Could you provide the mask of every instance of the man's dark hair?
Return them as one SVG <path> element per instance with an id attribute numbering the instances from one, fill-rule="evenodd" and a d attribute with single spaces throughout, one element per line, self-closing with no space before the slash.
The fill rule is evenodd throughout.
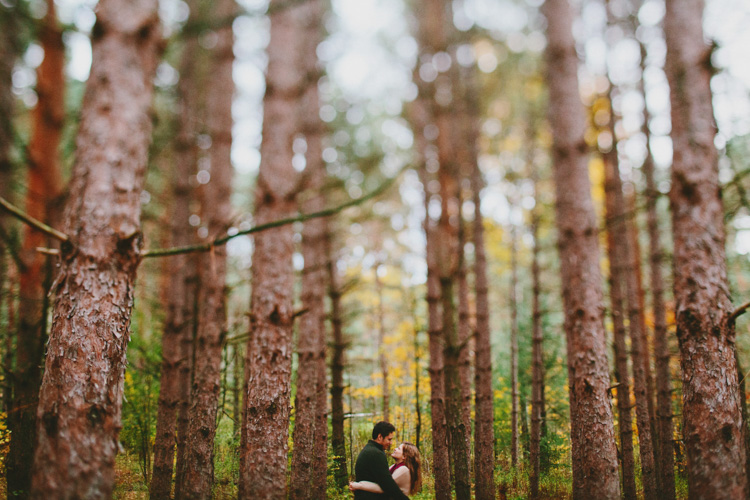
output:
<path id="1" fill-rule="evenodd" d="M 380 421 L 375 424 L 372 433 L 372 439 L 377 439 L 378 436 L 386 437 L 395 431 L 394 425 L 386 421 Z"/>

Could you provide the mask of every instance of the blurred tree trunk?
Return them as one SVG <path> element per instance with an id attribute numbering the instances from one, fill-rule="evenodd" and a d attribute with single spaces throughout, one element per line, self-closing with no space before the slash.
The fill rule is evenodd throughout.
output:
<path id="1" fill-rule="evenodd" d="M 688 457 L 688 480 L 691 498 L 742 498 L 747 494 L 746 459 L 741 429 L 742 423 L 735 356 L 735 326 L 729 319 L 733 311 L 729 296 L 724 245 L 725 237 L 717 154 L 714 142 L 716 127 L 713 117 L 710 82 L 711 74 L 711 49 L 705 45 L 701 21 L 704 4 L 702 0 L 667 1 L 664 25 L 667 46 L 666 71 L 671 91 L 673 159 L 671 199 L 674 245 L 674 287 L 677 334 L 680 346 L 683 384 L 683 406 L 684 440 Z"/>
<path id="2" fill-rule="evenodd" d="M 267 499 L 285 498 L 289 424 L 292 347 L 294 272 L 292 261 L 294 247 L 292 226 L 283 226 L 256 234 L 252 269 L 251 332 L 246 355 L 246 378 L 247 386 L 240 455 L 240 471 L 239 498 Z M 260 166 L 255 195 L 255 220 L 260 225 L 295 213 L 298 176 L 292 165 L 292 142 L 297 129 L 296 100 L 307 78 L 297 50 L 300 36 L 299 5 L 287 6 L 285 0 L 272 0 L 269 6 L 271 23 L 266 84 Z"/>
<path id="3" fill-rule="evenodd" d="M 348 486 L 347 456 L 345 440 L 343 394 L 345 389 L 343 376 L 345 367 L 345 354 L 347 345 L 343 332 L 343 321 L 341 307 L 341 292 L 339 287 L 336 266 L 336 258 L 333 248 L 333 237 L 332 230 L 329 224 L 326 236 L 326 264 L 328 284 L 328 293 L 331 306 L 330 314 L 331 318 L 332 340 L 331 373 L 331 418 L 332 444 L 334 467 L 334 477 L 340 490 Z"/>
<path id="4" fill-rule="evenodd" d="M 549 117 L 553 135 L 553 160 L 556 191 L 556 208 L 568 360 L 573 482 L 573 496 L 583 498 L 617 499 L 620 495 L 617 458 L 612 415 L 607 396 L 609 379 L 602 305 L 601 276 L 599 266 L 598 227 L 591 198 L 587 159 L 587 147 L 583 137 L 586 121 L 578 89 L 578 63 L 572 31 L 573 16 L 567 0 L 547 0 L 542 9 L 548 23 L 546 56 L 548 85 L 550 94 Z"/>
<path id="5" fill-rule="evenodd" d="M 10 448 L 6 464 L 7 488 L 18 498 L 27 498 L 30 491 L 38 396 L 41 383 L 49 304 L 46 290 L 50 286 L 52 269 L 50 259 L 36 251 L 37 247 L 49 247 L 49 239 L 40 232 L 27 226 L 24 230 L 22 251 L 23 267 L 20 271 L 17 336 L 15 350 L 15 369 L 13 373 L 12 411 L 8 416 L 8 427 L 11 433 Z M 56 213 L 62 186 L 59 162 L 59 149 L 64 119 L 64 62 L 65 56 L 61 30 L 58 25 L 54 1 L 48 0 L 46 15 L 39 28 L 39 41 L 44 51 L 44 59 L 37 69 L 37 91 L 38 101 L 32 115 L 32 131 L 28 149 L 29 159 L 25 212 L 36 219 L 50 223 Z"/>
<path id="6" fill-rule="evenodd" d="M 301 317 L 298 336 L 298 360 L 293 440 L 294 444 L 291 468 L 290 498 L 302 500 L 326 498 L 327 437 L 326 360 L 325 302 L 327 274 L 326 263 L 326 240 L 328 220 L 323 217 L 305 221 L 302 232 L 302 252 L 304 259 L 301 298 L 304 313 Z M 303 61 L 308 75 L 300 106 L 299 122 L 300 132 L 305 137 L 307 149 L 303 191 L 298 198 L 302 213 L 312 213 L 324 209 L 326 204 L 323 190 L 326 174 L 322 156 L 323 125 L 319 117 L 318 77 L 319 73 L 315 50 L 322 37 L 322 1 L 312 0 L 303 4 L 303 27 L 307 40 Z"/>
<path id="7" fill-rule="evenodd" d="M 171 494 L 173 469 L 175 460 L 175 447 L 179 448 L 177 463 L 184 466 L 184 447 L 187 429 L 178 430 L 177 417 L 189 407 L 192 355 L 192 338 L 195 327 L 194 306 L 196 291 L 196 256 L 188 254 L 170 257 L 165 309 L 166 316 L 162 338 L 162 359 L 156 433 L 154 444 L 154 463 L 150 491 L 150 498 L 169 498 Z M 200 111 L 199 73 L 197 63 L 201 53 L 197 37 L 186 37 L 181 59 L 180 78 L 178 85 L 179 129 L 176 140 L 172 187 L 171 244 L 176 247 L 191 244 L 193 231 L 189 221 L 194 194 L 189 182 L 191 175 L 196 175 L 198 154 L 195 138 L 198 134 L 197 124 Z M 184 467 L 178 466 L 174 497 L 180 498 L 184 481 Z M 199 10 L 196 2 L 192 2 L 189 22 L 196 22 Z M 189 421 L 184 414 L 184 424 Z"/>
<path id="8" fill-rule="evenodd" d="M 161 38 L 156 2 L 149 0 L 132 2 L 105 0 L 98 6 L 96 27 L 92 41 L 93 60 L 82 108 L 77 144 L 77 158 L 72 175 L 68 202 L 64 216 L 66 232 L 73 240 L 61 248 L 61 273 L 57 283 L 52 328 L 37 415 L 37 444 L 32 475 L 32 498 L 111 498 L 114 482 L 114 462 L 118 447 L 125 362 L 136 270 L 140 259 L 140 201 L 151 136 L 151 115 L 152 81 L 158 61 Z"/>
<path id="9" fill-rule="evenodd" d="M 226 330 L 226 247 L 222 245 L 198 256 L 198 274 L 201 285 L 198 291 L 199 306 L 195 347 L 194 370 L 185 458 L 188 465 L 182 492 L 184 498 L 211 498 L 214 470 L 214 447 L 221 383 L 221 370 L 223 346 Z M 234 38 L 231 23 L 223 23 L 215 29 L 216 43 L 211 52 L 211 63 L 206 96 L 206 126 L 212 142 L 208 153 L 210 161 L 210 180 L 201 189 L 201 208 L 202 218 L 210 239 L 225 234 L 231 223 L 232 213 L 231 201 L 233 169 L 231 162 L 232 126 L 232 99 L 235 85 L 232 76 Z M 238 10 L 234 0 L 220 0 L 214 4 L 213 20 L 230 19 Z"/>
<path id="10" fill-rule="evenodd" d="M 388 366 L 386 354 L 385 339 L 384 311 L 383 296 L 383 285 L 378 274 L 378 270 L 382 263 L 375 263 L 374 270 L 374 279 L 378 301 L 377 306 L 378 342 L 378 361 L 382 376 L 382 420 L 390 421 L 389 380 Z"/>
<path id="11" fill-rule="evenodd" d="M 510 297 L 511 320 L 510 373 L 511 395 L 512 400 L 511 405 L 511 467 L 518 467 L 519 442 L 518 429 L 519 396 L 518 389 L 518 331 L 517 308 L 517 250 L 516 229 L 514 225 L 511 229 L 511 285 L 509 293 Z"/>
<path id="12" fill-rule="evenodd" d="M 529 454 L 530 470 L 530 496 L 532 500 L 539 498 L 541 431 L 543 414 L 544 366 L 542 318 L 542 313 L 540 305 L 541 285 L 539 258 L 540 245 L 539 241 L 540 219 L 538 188 L 538 175 L 536 171 L 536 167 L 532 165 L 532 178 L 534 186 L 534 197 L 536 202 L 531 214 L 531 230 L 533 241 L 531 275 L 532 273 L 532 404 Z"/>
<path id="13" fill-rule="evenodd" d="M 617 400 L 623 487 L 623 495 L 626 500 L 635 500 L 637 496 L 635 477 L 635 469 L 630 381 L 628 365 L 628 354 L 626 342 L 624 282 L 627 269 L 621 237 L 626 230 L 624 217 L 617 203 L 617 189 L 621 187 L 621 183 L 615 180 L 614 176 L 619 176 L 619 169 L 615 168 L 617 151 L 614 146 L 608 151 L 602 153 L 605 172 L 604 182 L 605 194 L 611 313 L 613 325 L 613 348 L 615 359 L 615 377 L 618 385 L 616 390 Z M 614 132 L 613 116 L 610 116 L 609 131 Z M 608 98 L 610 105 L 612 100 Z"/>

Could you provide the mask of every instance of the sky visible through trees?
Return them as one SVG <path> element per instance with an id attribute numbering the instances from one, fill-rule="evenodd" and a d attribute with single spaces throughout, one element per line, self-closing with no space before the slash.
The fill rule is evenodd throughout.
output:
<path id="1" fill-rule="evenodd" d="M 422 488 L 414 498 L 750 498 L 750 437 L 745 380 L 750 362 L 750 201 L 750 3 L 737 0 L 0 0 L 0 465 L 0 490 L 10 498 L 352 498 L 347 486 L 374 422 L 386 418 L 397 427 L 395 443 L 412 442 L 422 453 Z"/>

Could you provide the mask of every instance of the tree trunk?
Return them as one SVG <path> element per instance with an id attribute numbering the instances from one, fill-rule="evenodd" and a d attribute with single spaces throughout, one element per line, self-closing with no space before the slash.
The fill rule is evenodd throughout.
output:
<path id="1" fill-rule="evenodd" d="M 77 159 L 71 179 L 69 201 L 64 215 L 66 232 L 73 240 L 61 249 L 62 265 L 57 287 L 52 328 L 37 415 L 37 446 L 32 474 L 32 498 L 110 498 L 114 484 L 114 461 L 118 446 L 126 352 L 136 270 L 140 259 L 140 201 L 150 142 L 152 81 L 158 61 L 160 33 L 156 2 L 145 0 L 131 2 L 104 0 L 99 6 L 93 40 L 93 62 L 81 113 L 81 123 L 77 140 Z"/>
<path id="2" fill-rule="evenodd" d="M 511 230 L 511 273 L 512 273 L 510 290 L 511 328 L 510 365 L 511 401 L 511 467 L 518 467 L 519 442 L 518 429 L 518 400 L 519 396 L 518 389 L 518 333 L 517 310 L 517 251 L 516 230 L 515 225 Z"/>
<path id="3" fill-rule="evenodd" d="M 646 182 L 646 195 L 647 223 L 649 238 L 650 283 L 654 324 L 653 338 L 656 378 L 656 403 L 658 448 L 660 497 L 666 500 L 676 499 L 674 468 L 672 410 L 672 391 L 666 310 L 664 299 L 664 284 L 661 267 L 662 259 L 662 250 L 657 211 L 658 192 L 654 175 L 654 161 L 649 147 L 642 169 Z M 644 119 L 643 132 L 647 139 L 647 145 L 650 145 L 650 133 L 648 108 L 644 106 Z M 641 67 L 645 70 L 645 47 L 641 44 Z M 645 98 L 645 90 L 641 81 L 641 91 Z"/>
<path id="4" fill-rule="evenodd" d="M 611 150 L 603 154 L 605 173 L 606 220 L 608 249 L 611 313 L 613 325 L 613 350 L 615 358 L 615 377 L 617 381 L 617 400 L 622 470 L 623 495 L 626 500 L 635 500 L 637 496 L 635 477 L 635 462 L 634 457 L 630 383 L 625 321 L 624 273 L 628 272 L 620 236 L 626 231 L 624 217 L 617 201 L 617 190 L 622 185 L 613 178 L 619 175 L 619 169 L 615 168 L 617 151 L 614 145 Z M 615 127 L 610 123 L 610 134 Z"/>
<path id="5" fill-rule="evenodd" d="M 291 469 L 290 499 L 325 499 L 326 489 L 327 441 L 326 358 L 325 311 L 326 279 L 326 238 L 328 221 L 323 217 L 305 222 L 302 233 L 302 251 L 304 262 L 301 297 L 302 307 L 305 312 L 301 317 L 298 338 L 298 360 L 293 440 L 294 444 Z M 315 50 L 321 37 L 322 5 L 320 1 L 311 1 L 304 4 L 304 28 L 308 38 L 310 53 L 305 54 L 305 62 L 309 76 L 300 107 L 299 124 L 307 143 L 306 166 L 304 173 L 305 184 L 300 203 L 302 211 L 306 213 L 318 212 L 326 207 L 323 186 L 326 174 L 322 158 L 322 124 L 319 117 L 318 78 L 313 77 L 317 72 L 317 58 Z"/>
<path id="6" fill-rule="evenodd" d="M 716 130 L 712 108 L 710 50 L 704 43 L 702 26 L 703 4 L 701 0 L 676 1 L 668 0 L 664 22 L 667 49 L 666 70 L 671 92 L 673 158 L 671 199 L 674 245 L 674 287 L 677 334 L 680 346 L 683 383 L 683 408 L 684 438 L 688 459 L 688 481 L 691 498 L 741 498 L 746 495 L 745 452 L 741 429 L 742 422 L 735 356 L 735 328 L 729 318 L 732 312 L 726 273 L 724 220 L 718 172 L 717 152 L 713 142 Z"/>
<path id="7" fill-rule="evenodd" d="M 419 167 L 418 171 L 424 190 L 425 217 L 423 221 L 426 240 L 428 322 L 427 326 L 429 359 L 428 371 L 430 379 L 430 406 L 432 434 L 432 449 L 433 453 L 432 472 L 435 482 L 435 494 L 437 500 L 451 500 L 450 465 L 445 410 L 445 400 L 443 338 L 442 320 L 440 310 L 440 283 L 438 263 L 438 236 L 434 222 L 429 215 L 429 206 L 434 194 L 429 188 L 431 181 L 435 180 L 435 175 L 428 170 L 427 163 L 436 161 L 434 150 L 423 133 L 431 118 L 427 100 L 428 90 L 422 85 L 419 95 L 408 110 L 411 124 L 415 139 L 415 150 L 418 156 Z M 424 27 L 420 27 L 420 32 L 423 36 Z M 415 73 L 414 80 L 419 82 Z"/>
<path id="8" fill-rule="evenodd" d="M 539 259 L 540 246 L 539 241 L 540 218 L 538 205 L 540 200 L 537 194 L 538 176 L 534 169 L 532 176 L 537 203 L 531 215 L 531 228 L 533 240 L 532 259 L 532 395 L 531 421 L 529 455 L 530 469 L 530 496 L 532 500 L 539 498 L 541 429 L 543 410 L 544 366 L 542 316 L 540 304 L 541 286 Z"/>
<path id="9" fill-rule="evenodd" d="M 573 498 L 619 499 L 618 468 L 612 415 L 606 391 L 609 385 L 602 306 L 601 276 L 599 267 L 598 228 L 592 204 L 584 132 L 586 121 L 579 95 L 577 74 L 578 64 L 572 32 L 572 13 L 567 0 L 547 0 L 542 9 L 548 22 L 547 75 L 550 95 L 549 116 L 553 134 L 553 160 L 556 191 L 556 209 L 568 359 L 573 480 Z"/>
<path id="10" fill-rule="evenodd" d="M 384 341 L 385 337 L 384 312 L 383 297 L 383 286 L 378 273 L 379 266 L 383 264 L 376 264 L 374 267 L 374 278 L 378 300 L 377 311 L 378 337 L 378 361 L 382 376 L 382 420 L 390 421 L 389 381 L 387 357 L 386 356 L 386 349 Z"/>
<path id="11" fill-rule="evenodd" d="M 226 268 L 226 246 L 218 246 L 199 256 L 198 273 L 201 285 L 198 291 L 199 310 L 197 320 L 196 352 L 185 457 L 188 467 L 181 493 L 184 498 L 202 499 L 211 497 L 214 471 L 214 445 L 221 384 L 221 368 L 224 338 L 226 331 L 226 305 L 225 290 Z M 231 223 L 232 211 L 231 203 L 233 168 L 231 162 L 232 99 L 234 91 L 232 75 L 234 39 L 231 24 L 223 23 L 214 32 L 217 36 L 211 55 L 211 62 L 206 99 L 206 125 L 212 142 L 209 150 L 210 168 L 210 179 L 201 192 L 201 213 L 210 239 L 225 233 Z M 229 19 L 237 11 L 234 0 L 221 0 L 214 5 L 213 20 Z"/>
<path id="12" fill-rule="evenodd" d="M 338 279 L 336 269 L 336 259 L 333 249 L 333 236 L 330 225 L 326 235 L 326 263 L 328 283 L 328 293 L 331 305 L 330 315 L 332 328 L 331 385 L 331 427 L 332 437 L 331 442 L 334 458 L 334 476 L 339 489 L 345 489 L 348 484 L 347 457 L 345 440 L 343 394 L 345 389 L 343 376 L 345 367 L 345 359 L 346 343 L 343 332 L 343 320 L 341 310 L 341 293 L 338 286 Z"/>
<path id="13" fill-rule="evenodd" d="M 458 283 L 458 343 L 461 347 L 459 352 L 458 363 L 460 390 L 460 413 L 464 428 L 464 437 L 467 457 L 471 457 L 471 351 L 470 344 L 472 336 L 472 326 L 470 320 L 469 299 L 469 290 L 467 278 L 467 266 L 464 251 L 466 240 L 466 231 L 463 210 L 463 198 L 459 197 L 458 246 L 460 253 L 457 273 Z M 465 178 L 462 170 L 461 179 Z M 472 465 L 469 459 L 469 467 Z"/>
<path id="14" fill-rule="evenodd" d="M 36 251 L 37 247 L 49 246 L 48 238 L 35 229 L 26 226 L 22 248 L 24 267 L 20 269 L 18 327 L 15 351 L 16 362 L 13 377 L 13 411 L 8 416 L 8 427 L 11 433 L 10 448 L 6 464 L 7 489 L 18 498 L 27 498 L 30 490 L 36 422 L 36 411 L 42 375 L 41 366 L 44 361 L 44 346 L 46 339 L 49 301 L 45 290 L 50 286 L 52 269 L 50 259 Z M 39 27 L 39 37 L 45 56 L 37 71 L 37 87 L 38 103 L 33 112 L 32 134 L 29 145 L 29 166 L 25 213 L 37 219 L 51 223 L 62 188 L 58 154 L 64 118 L 64 48 L 61 31 L 58 25 L 54 2 L 47 0 L 47 14 Z"/>
<path id="15" fill-rule="evenodd" d="M 185 441 L 185 432 L 177 433 L 177 415 L 189 404 L 191 350 L 195 318 L 193 312 L 196 291 L 195 282 L 195 257 L 188 254 L 171 257 L 165 308 L 166 316 L 162 338 L 162 358 L 152 478 L 150 485 L 150 498 L 169 498 L 171 494 L 173 469 L 175 460 L 175 448 L 179 439 Z M 193 231 L 189 223 L 191 201 L 193 197 L 189 179 L 196 172 L 197 156 L 195 137 L 198 133 L 195 127 L 199 113 L 195 104 L 198 99 L 197 74 L 195 63 L 199 47 L 197 37 L 189 37 L 183 50 L 178 89 L 179 95 L 179 131 L 177 136 L 173 176 L 171 232 L 172 245 L 176 247 L 191 244 Z M 184 472 L 178 471 L 175 492 L 176 499 L 181 494 L 184 481 Z M 196 21 L 197 9 L 191 9 L 190 22 Z M 178 462 L 184 463 L 184 459 L 178 458 Z"/>
<path id="16" fill-rule="evenodd" d="M 239 497 L 262 500 L 286 498 L 286 478 L 290 405 L 294 274 L 292 259 L 294 248 L 292 226 L 283 226 L 256 234 L 252 268 L 251 331 L 246 357 L 246 377 L 247 385 L 240 465 Z M 307 77 L 298 61 L 297 44 L 300 35 L 299 6 L 286 6 L 284 0 L 272 0 L 269 7 L 271 25 L 264 105 L 263 137 L 261 145 L 261 160 L 255 196 L 255 219 L 260 225 L 295 213 L 298 177 L 292 165 L 292 142 L 297 129 L 296 101 Z"/>

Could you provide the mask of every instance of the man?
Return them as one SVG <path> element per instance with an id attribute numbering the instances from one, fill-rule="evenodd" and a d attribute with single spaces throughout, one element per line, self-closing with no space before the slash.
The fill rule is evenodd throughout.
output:
<path id="1" fill-rule="evenodd" d="M 359 454 L 355 466 L 355 473 L 356 481 L 370 481 L 378 484 L 384 493 L 380 494 L 359 490 L 354 490 L 354 499 L 359 500 L 408 500 L 407 496 L 402 492 L 390 474 L 385 451 L 390 448 L 395 432 L 395 428 L 390 422 L 380 421 L 374 425 L 371 439 Z"/>

